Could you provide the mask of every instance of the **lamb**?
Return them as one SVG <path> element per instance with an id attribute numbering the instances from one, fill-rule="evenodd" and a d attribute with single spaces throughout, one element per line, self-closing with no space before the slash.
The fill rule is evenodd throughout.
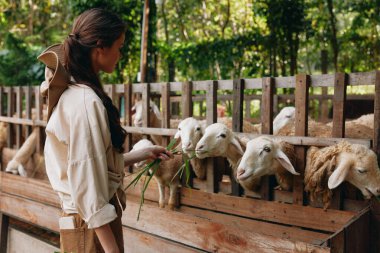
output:
<path id="1" fill-rule="evenodd" d="M 159 207 L 164 209 L 165 205 L 165 186 L 169 186 L 170 193 L 168 203 L 169 208 L 172 210 L 174 209 L 176 202 L 176 196 L 178 187 L 180 183 L 179 180 L 179 176 L 177 172 L 182 165 L 182 157 L 179 155 L 175 155 L 174 158 L 166 161 L 161 161 L 157 170 L 154 175 L 154 177 L 158 184 L 159 196 Z M 134 145 L 132 150 L 139 150 L 146 147 L 155 145 L 150 141 L 145 139 L 142 139 Z M 136 169 L 141 169 L 153 160 L 147 160 L 135 164 Z"/>
<path id="2" fill-rule="evenodd" d="M 261 136 L 251 140 L 247 143 L 247 147 L 243 156 L 237 168 L 237 180 L 243 184 L 245 180 L 250 180 L 257 179 L 265 175 L 275 175 L 281 189 L 287 190 L 288 191 L 292 189 L 293 183 L 293 175 L 299 175 L 291 164 L 295 162 L 294 150 L 294 146 L 285 142 L 264 136 Z"/>
<path id="3" fill-rule="evenodd" d="M 332 190 L 339 186 L 344 180 L 356 186 L 361 191 L 365 198 L 369 198 L 372 196 L 380 196 L 380 173 L 377 161 L 377 156 L 373 151 L 362 145 L 358 144 L 351 144 L 345 141 L 340 142 L 340 143 L 320 149 L 316 147 L 310 147 L 307 153 L 307 160 L 305 172 L 305 191 L 309 193 L 311 201 L 321 200 L 326 210 L 330 204 L 332 194 Z"/>
<path id="4" fill-rule="evenodd" d="M 196 145 L 201 138 L 203 134 L 202 133 L 204 128 L 204 124 L 194 118 L 190 117 L 181 121 L 178 126 L 178 130 L 174 137 L 176 139 L 181 139 L 181 148 L 186 156 L 191 157 L 194 155 Z M 203 181 L 206 177 L 206 160 L 201 160 L 195 157 L 190 160 L 190 163 L 197 177 Z"/>

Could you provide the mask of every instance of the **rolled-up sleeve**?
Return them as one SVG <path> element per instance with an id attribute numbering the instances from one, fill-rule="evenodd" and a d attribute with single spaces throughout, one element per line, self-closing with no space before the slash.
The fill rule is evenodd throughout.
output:
<path id="1" fill-rule="evenodd" d="M 89 228 L 97 228 L 114 220 L 117 216 L 114 206 L 109 203 L 109 186 L 107 160 L 106 155 L 107 149 L 112 148 L 111 139 L 108 124 L 107 113 L 101 101 L 90 97 L 88 99 L 84 90 L 84 107 L 77 110 L 84 112 L 70 117 L 70 136 L 68 158 L 68 171 L 67 173 L 69 186 L 72 198 L 80 216 L 84 219 Z"/>

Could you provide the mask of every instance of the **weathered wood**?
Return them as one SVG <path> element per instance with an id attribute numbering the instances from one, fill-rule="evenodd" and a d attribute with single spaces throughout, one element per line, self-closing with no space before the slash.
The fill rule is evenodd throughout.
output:
<path id="1" fill-rule="evenodd" d="M 13 92 L 13 88 L 11 87 L 9 87 L 7 97 L 7 116 L 9 117 L 13 117 L 14 111 Z M 7 133 L 7 147 L 13 148 L 14 140 L 14 136 L 13 129 L 12 125 L 8 125 Z"/>
<path id="2" fill-rule="evenodd" d="M 170 83 L 165 83 L 167 84 L 162 84 L 161 93 L 162 115 L 162 128 L 170 128 Z M 163 146 L 167 146 L 170 142 L 170 138 L 168 137 L 163 137 L 162 140 L 163 143 L 162 144 Z"/>
<path id="3" fill-rule="evenodd" d="M 183 81 L 182 90 L 182 118 L 184 119 L 188 117 L 192 117 L 193 115 L 193 111 L 192 92 L 192 82 L 188 81 L 184 82 Z M 169 102 L 170 104 L 170 99 Z"/>
<path id="4" fill-rule="evenodd" d="M 5 214 L 1 212 L 0 213 L 0 253 L 7 253 L 8 232 L 9 230 L 9 217 Z"/>
<path id="5" fill-rule="evenodd" d="M 154 235 L 146 233 L 142 231 L 127 227 L 123 226 L 124 248 L 124 252 L 127 253 L 139 252 L 150 253 L 162 252 L 169 253 L 198 253 L 205 252 L 200 250 L 193 248 L 187 246 L 179 243 L 173 242 L 169 237 L 169 240 L 164 239 L 158 235 Z"/>
<path id="6" fill-rule="evenodd" d="M 310 78 L 308 75 L 300 74 L 296 76 L 295 105 L 296 109 L 295 122 L 295 136 L 308 136 L 308 106 L 309 98 L 308 100 L 310 82 Z M 306 147 L 295 146 L 296 160 L 296 168 L 300 175 L 294 177 L 293 190 L 293 204 L 303 205 L 305 200 L 304 187 L 303 181 L 304 175 L 304 170 L 306 163 Z"/>
<path id="7" fill-rule="evenodd" d="M 242 79 L 237 79 L 233 81 L 233 109 L 232 126 L 232 130 L 235 132 L 242 132 L 243 130 L 243 107 L 244 85 L 244 80 Z M 235 180 L 235 175 L 231 175 L 231 189 L 232 195 L 236 196 L 240 196 L 242 194 L 243 190 L 239 183 Z M 231 173 L 233 173 L 233 170 L 231 170 Z"/>
<path id="8" fill-rule="evenodd" d="M 22 118 L 22 97 L 21 88 L 22 87 L 18 86 L 16 88 L 15 86 L 16 100 L 16 117 L 21 118 Z M 17 150 L 21 146 L 22 142 L 21 137 L 22 139 L 22 126 L 20 125 L 16 125 L 16 146 Z"/>
<path id="9" fill-rule="evenodd" d="M 53 206 L 60 207 L 60 202 L 57 194 L 52 188 L 49 182 L 44 180 L 40 180 L 29 178 L 21 177 L 17 175 L 1 172 L 0 175 L 0 181 L 1 191 L 5 193 L 12 194 L 17 196 L 24 197 L 43 203 Z"/>
<path id="10" fill-rule="evenodd" d="M 348 76 L 343 73 L 336 73 L 335 76 L 334 94 L 333 105 L 333 120 L 332 137 L 337 138 L 343 138 L 345 135 L 345 110 L 346 92 L 346 88 L 348 80 Z M 334 190 L 333 197 L 329 208 L 341 209 L 343 204 L 343 193 L 340 186 L 339 188 Z"/>
<path id="11" fill-rule="evenodd" d="M 43 112 L 42 114 L 43 108 L 43 104 L 42 97 L 38 86 L 34 90 L 35 97 L 36 115 L 36 120 L 41 121 L 43 120 Z M 40 128 L 39 129 L 37 133 L 37 140 L 38 140 L 36 148 L 37 153 L 43 153 L 44 139 L 44 129 Z"/>
<path id="12" fill-rule="evenodd" d="M 298 250 L 300 252 L 329 252 L 327 248 L 316 246 L 302 242 L 295 242 L 261 234 L 251 231 L 242 231 L 238 228 L 211 221 L 179 212 L 168 212 L 153 205 L 147 200 L 142 208 L 142 214 L 139 221 L 136 221 L 139 204 L 139 199 L 131 197 L 127 201 L 126 215 L 122 217 L 123 224 L 136 229 L 143 230 L 151 234 L 158 234 L 165 238 L 169 238 L 177 242 L 207 251 L 216 252 L 247 252 L 254 248 L 258 252 L 294 252 Z M 170 219 L 170 227 L 166 221 Z"/>
<path id="13" fill-rule="evenodd" d="M 207 92 L 206 107 L 206 117 L 207 125 L 210 125 L 216 122 L 217 122 L 217 95 L 218 83 L 215 81 L 211 81 L 207 82 L 207 87 L 206 94 Z M 219 185 L 217 181 L 218 175 L 217 176 L 217 171 L 214 165 L 215 163 L 214 158 L 207 158 L 206 166 L 207 170 L 206 174 L 207 180 L 207 191 L 210 192 L 218 192 L 218 187 Z"/>
<path id="14" fill-rule="evenodd" d="M 252 231 L 254 227 L 254 232 L 266 235 L 272 236 L 293 241 L 300 241 L 312 244 L 317 245 L 321 244 L 327 238 L 329 234 L 321 233 L 298 228 L 294 227 L 284 226 L 277 224 L 270 223 L 263 221 L 258 221 L 220 213 L 209 211 L 202 210 L 202 209 L 186 207 L 187 206 L 181 206 L 180 211 L 183 213 L 194 215 L 194 216 L 204 218 L 214 222 L 220 223 L 237 228 L 244 231 Z"/>
<path id="15" fill-rule="evenodd" d="M 269 134 L 269 135 L 273 134 L 273 106 L 274 84 L 274 79 L 270 77 L 262 78 L 262 88 L 261 111 L 261 122 L 262 126 L 261 133 L 264 134 Z M 261 181 L 260 190 L 261 198 L 267 200 L 272 200 L 273 198 L 272 185 L 273 187 L 273 180 L 268 176 L 264 176 Z"/>
<path id="16" fill-rule="evenodd" d="M 132 102 L 133 98 L 132 89 L 132 85 L 128 83 L 124 85 L 124 116 L 123 118 L 124 122 L 122 122 L 124 126 L 131 126 L 132 124 Z M 125 153 L 131 150 L 132 148 L 132 135 L 129 131 L 125 131 L 127 132 L 126 139 L 124 142 Z M 133 166 L 128 166 L 126 169 L 130 172 L 134 171 L 133 170 Z"/>
<path id="17" fill-rule="evenodd" d="M 150 117 L 150 84 L 148 83 L 143 83 L 142 85 L 143 89 L 142 94 L 142 101 L 143 115 L 142 120 L 143 118 L 143 127 L 149 127 Z"/>
<path id="18" fill-rule="evenodd" d="M 331 253 L 345 253 L 345 233 L 344 229 L 341 229 L 341 230 L 334 234 L 331 239 L 330 238 L 328 244 L 331 249 Z"/>
<path id="19" fill-rule="evenodd" d="M 26 115 L 25 115 L 27 119 L 32 119 L 32 87 L 29 86 L 28 85 L 24 91 L 25 95 L 25 111 Z M 32 131 L 32 127 L 31 126 L 27 126 L 26 129 L 26 136 L 28 136 L 30 135 Z"/>
<path id="20" fill-rule="evenodd" d="M 13 216 L 30 223 L 35 224 L 50 230 L 55 231 L 59 231 L 58 220 L 60 216 L 61 210 L 58 208 L 54 207 L 35 201 L 0 192 L 0 200 L 1 198 L 0 207 L 0 211 L 8 215 Z"/>
<path id="21" fill-rule="evenodd" d="M 380 162 L 380 71 L 376 71 L 375 84 L 375 90 L 374 109 L 374 128 L 373 145 L 373 149 L 375 153 L 376 153 L 378 158 L 378 162 Z"/>
<path id="22" fill-rule="evenodd" d="M 353 253 L 370 252 L 370 228 L 369 224 L 370 220 L 370 213 L 368 207 L 364 212 L 357 217 L 351 224 L 347 224 L 345 230 L 345 253 Z"/>

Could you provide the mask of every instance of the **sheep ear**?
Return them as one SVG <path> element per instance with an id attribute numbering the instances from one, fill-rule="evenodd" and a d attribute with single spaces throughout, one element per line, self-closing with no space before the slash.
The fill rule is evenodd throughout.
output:
<path id="1" fill-rule="evenodd" d="M 328 187 L 329 189 L 333 189 L 337 187 L 345 180 L 349 170 L 352 165 L 353 164 L 351 159 L 349 157 L 345 156 L 344 155 L 334 171 L 331 175 L 328 180 Z"/>
<path id="2" fill-rule="evenodd" d="M 238 150 L 241 154 L 244 154 L 244 152 L 237 138 L 238 137 L 233 136 L 232 139 L 232 145 L 234 145 Z"/>
<path id="3" fill-rule="evenodd" d="M 291 173 L 295 175 L 300 175 L 295 169 L 291 163 L 289 159 L 283 151 L 279 150 L 278 149 L 276 156 L 276 158 L 281 165 L 287 170 Z"/>
<path id="4" fill-rule="evenodd" d="M 180 132 L 178 129 L 174 136 L 174 139 L 179 139 L 180 137 Z"/>

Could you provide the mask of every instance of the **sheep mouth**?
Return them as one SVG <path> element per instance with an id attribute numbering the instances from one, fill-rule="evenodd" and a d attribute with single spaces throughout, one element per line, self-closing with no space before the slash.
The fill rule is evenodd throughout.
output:
<path id="1" fill-rule="evenodd" d="M 249 173 L 240 174 L 242 175 L 237 175 L 237 180 L 240 181 L 244 181 L 249 178 L 252 174 L 252 172 L 247 172 Z"/>
<path id="2" fill-rule="evenodd" d="M 198 158 L 202 158 L 206 157 L 207 151 L 205 150 L 195 150 L 195 153 Z"/>
<path id="3" fill-rule="evenodd" d="M 369 189 L 366 187 L 365 188 L 366 193 L 364 194 L 363 194 L 365 198 L 370 199 L 370 198 L 380 196 L 376 194 L 375 194 Z"/>

